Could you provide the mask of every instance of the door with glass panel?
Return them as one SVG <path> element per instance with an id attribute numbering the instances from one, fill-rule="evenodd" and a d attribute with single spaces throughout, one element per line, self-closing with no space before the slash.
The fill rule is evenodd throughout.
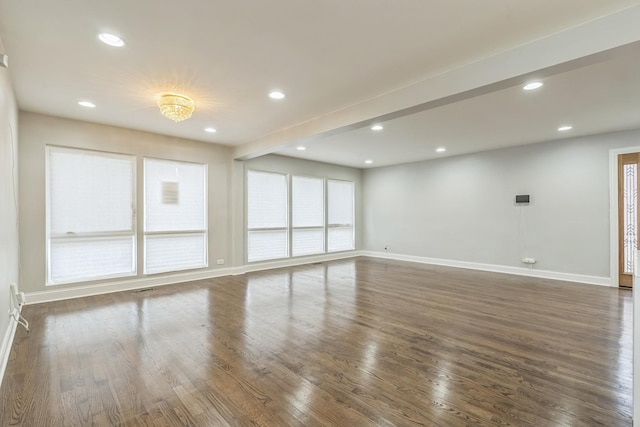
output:
<path id="1" fill-rule="evenodd" d="M 631 153 L 629 154 L 623 154 L 618 156 L 618 220 L 619 228 L 618 235 L 619 249 L 618 253 L 619 263 L 619 286 L 624 287 L 632 287 L 633 283 L 633 276 L 635 265 L 635 254 L 638 249 L 638 226 L 639 222 L 638 201 L 638 187 L 639 179 L 638 168 L 640 157 L 640 153 Z"/>

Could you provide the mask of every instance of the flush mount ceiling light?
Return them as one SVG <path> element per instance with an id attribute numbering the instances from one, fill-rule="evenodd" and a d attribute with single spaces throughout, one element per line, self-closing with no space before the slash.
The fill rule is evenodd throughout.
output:
<path id="1" fill-rule="evenodd" d="M 179 122 L 190 118 L 195 108 L 194 101 L 190 98 L 183 95 L 172 93 L 162 93 L 157 96 L 157 103 L 162 114 L 166 117 L 176 122 Z"/>
<path id="2" fill-rule="evenodd" d="M 439 153 L 441 153 L 446 152 L 446 148 L 444 147 L 440 147 L 435 150 L 435 151 Z"/>
<path id="3" fill-rule="evenodd" d="M 299 146 L 295 148 L 300 151 L 305 151 L 306 149 L 306 147 L 304 146 Z"/>
<path id="4" fill-rule="evenodd" d="M 107 33 L 102 33 L 98 35 L 98 37 L 102 42 L 110 46 L 117 47 L 123 47 L 125 44 L 124 40 L 123 40 L 119 37 L 113 34 Z"/>
<path id="5" fill-rule="evenodd" d="M 208 127 L 204 129 L 206 131 L 204 132 L 211 133 L 215 133 L 218 131 L 214 128 L 212 127 Z"/>
<path id="6" fill-rule="evenodd" d="M 86 108 L 95 108 L 96 106 L 95 104 L 89 101 L 84 100 L 82 101 L 78 101 L 78 105 L 79 105 Z"/>
<path id="7" fill-rule="evenodd" d="M 367 164 L 372 164 L 373 162 L 373 160 L 365 160 L 364 163 Z"/>
<path id="8" fill-rule="evenodd" d="M 273 91 L 269 93 L 269 97 L 276 100 L 280 100 L 284 98 L 285 98 L 285 94 L 283 92 L 276 90 Z"/>
<path id="9" fill-rule="evenodd" d="M 561 132 L 563 132 L 571 130 L 573 127 L 570 125 L 566 125 L 559 127 L 557 130 Z"/>
<path id="10" fill-rule="evenodd" d="M 536 82 L 531 82 L 529 83 L 524 86 L 523 87 L 524 90 L 528 91 L 537 89 L 543 86 L 543 83 L 538 81 L 534 81 Z"/>
<path id="11" fill-rule="evenodd" d="M 372 126 L 371 125 L 371 130 L 374 131 L 380 131 L 384 129 L 384 127 L 380 124 L 376 124 Z"/>

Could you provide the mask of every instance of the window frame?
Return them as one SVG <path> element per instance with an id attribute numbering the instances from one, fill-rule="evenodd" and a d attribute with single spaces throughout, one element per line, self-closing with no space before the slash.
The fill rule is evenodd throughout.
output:
<path id="1" fill-rule="evenodd" d="M 317 177 L 305 175 L 289 175 L 289 206 L 290 204 L 289 214 L 290 234 L 289 232 L 290 256 L 291 258 L 323 254 L 327 253 L 327 207 L 328 203 L 327 196 L 327 179 L 323 177 Z M 322 187 L 322 218 L 323 216 L 322 226 L 309 226 L 295 227 L 293 224 L 293 184 L 294 178 L 299 178 L 312 179 L 321 181 Z M 321 230 L 323 234 L 323 248 L 321 252 L 308 253 L 306 254 L 294 255 L 293 238 L 293 234 L 295 230 Z"/>
<path id="2" fill-rule="evenodd" d="M 355 237 L 356 231 L 356 182 L 350 180 L 329 178 L 325 176 L 320 177 L 318 176 L 277 172 L 269 170 L 257 169 L 247 169 L 244 174 L 245 180 L 244 187 L 245 217 L 244 226 L 245 232 L 244 259 L 246 264 L 250 264 L 283 260 L 304 257 L 323 255 L 344 252 L 355 251 L 356 247 Z M 321 227 L 293 227 L 293 177 L 322 180 L 323 184 L 323 251 L 315 253 L 296 255 L 293 254 L 293 230 L 317 229 Z M 284 176 L 286 181 L 287 197 L 287 219 L 288 223 L 286 227 L 268 228 L 249 228 L 249 220 L 248 215 L 249 207 L 249 181 L 248 176 L 252 172 L 279 175 Z M 287 231 L 287 255 L 283 257 L 264 259 L 249 261 L 249 233 L 252 231 Z M 352 224 L 329 224 L 329 197 L 328 193 L 329 181 L 350 183 L 353 187 L 352 198 Z M 350 227 L 352 232 L 352 247 L 349 249 L 342 249 L 329 251 L 328 247 L 329 231 L 330 228 L 343 228 Z"/>
<path id="3" fill-rule="evenodd" d="M 290 175 L 284 173 L 261 170 L 254 169 L 246 170 L 245 177 L 245 236 L 246 240 L 245 251 L 245 263 L 255 263 L 276 260 L 286 259 L 291 257 L 291 210 L 291 194 L 289 182 L 290 182 Z M 252 172 L 257 173 L 279 175 L 285 177 L 285 187 L 287 192 L 286 197 L 286 212 L 287 224 L 283 227 L 269 227 L 249 228 L 249 174 Z M 262 232 L 269 232 L 271 231 L 285 231 L 287 234 L 286 240 L 287 244 L 287 254 L 282 257 L 264 259 L 249 261 L 249 236 L 251 232 L 257 233 Z"/>
<path id="4" fill-rule="evenodd" d="M 337 253 L 351 251 L 355 250 L 356 244 L 355 240 L 356 220 L 355 210 L 356 210 L 356 190 L 354 181 L 326 178 L 326 226 L 326 240 L 325 253 Z M 329 222 L 329 181 L 348 183 L 352 185 L 352 210 L 351 214 L 352 222 L 351 224 L 333 224 Z M 347 249 L 329 250 L 329 229 L 338 229 L 340 228 L 351 228 L 352 235 L 351 242 L 351 248 Z"/>
<path id="5" fill-rule="evenodd" d="M 208 164 L 196 162 L 162 158 L 159 157 L 141 156 L 142 166 L 142 208 L 143 212 L 142 217 L 142 252 L 141 250 L 143 275 L 148 276 L 176 272 L 176 273 L 193 270 L 201 269 L 209 267 L 209 235 L 208 212 L 209 208 L 208 191 L 208 176 L 209 178 Z M 159 231 L 146 231 L 147 212 L 146 193 L 147 186 L 146 167 L 146 160 L 157 161 L 171 163 L 181 163 L 202 166 L 204 170 L 203 189 L 204 203 L 203 201 L 204 211 L 204 229 Z M 189 267 L 177 270 L 171 269 L 151 272 L 147 272 L 147 237 L 168 236 L 193 236 L 196 235 L 203 235 L 204 239 L 204 266 Z"/>
<path id="6" fill-rule="evenodd" d="M 135 155 L 90 149 L 52 145 L 45 145 L 45 260 L 45 286 L 54 286 L 67 284 L 91 282 L 108 279 L 128 277 L 134 277 L 138 275 L 137 256 L 137 222 L 138 218 L 137 211 L 137 160 Z M 131 230 L 122 230 L 111 232 L 77 232 L 60 234 L 51 232 L 51 165 L 50 161 L 52 152 L 79 152 L 113 158 L 127 159 L 131 164 L 132 177 L 131 196 L 131 205 L 132 225 Z M 69 242 L 81 240 L 108 240 L 119 237 L 131 237 L 132 253 L 132 272 L 108 274 L 98 276 L 60 281 L 52 281 L 51 261 L 52 251 L 51 246 L 53 242 Z"/>

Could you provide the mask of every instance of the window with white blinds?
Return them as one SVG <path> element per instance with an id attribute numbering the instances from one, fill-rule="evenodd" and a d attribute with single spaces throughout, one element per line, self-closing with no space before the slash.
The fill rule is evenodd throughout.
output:
<path id="1" fill-rule="evenodd" d="M 74 149 L 47 147 L 46 208 L 47 234 L 47 285 L 135 275 L 136 271 L 135 204 L 135 157 L 131 156 Z"/>
<path id="2" fill-rule="evenodd" d="M 282 174 L 253 171 L 249 171 L 247 175 L 247 226 L 248 232 L 247 249 L 247 258 L 249 262 L 289 257 L 288 201 L 288 193 L 287 176 Z"/>
<path id="3" fill-rule="evenodd" d="M 207 254 L 207 174 L 206 165 L 202 164 L 144 158 L 144 274 L 151 274 L 207 267 L 208 263 Z"/>
<path id="4" fill-rule="evenodd" d="M 332 180 L 328 180 L 327 184 L 328 200 L 328 227 L 327 240 L 328 252 L 348 250 L 354 249 L 354 182 Z"/>
<path id="5" fill-rule="evenodd" d="M 316 254 L 354 249 L 354 186 L 353 182 L 298 176 L 289 177 L 284 174 L 265 172 L 247 171 L 247 260 L 250 262 Z"/>
<path id="6" fill-rule="evenodd" d="M 324 217 L 324 180 L 320 178 L 314 178 L 293 176 L 291 181 L 292 191 L 292 255 L 297 256 L 323 253 L 325 244 Z"/>

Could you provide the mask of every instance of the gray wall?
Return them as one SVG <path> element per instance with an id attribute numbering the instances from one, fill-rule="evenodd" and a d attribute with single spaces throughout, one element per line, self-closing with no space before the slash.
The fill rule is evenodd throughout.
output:
<path id="1" fill-rule="evenodd" d="M 356 198 L 356 213 L 361 212 L 362 198 L 362 170 L 271 155 L 244 162 L 232 160 L 231 148 L 223 146 L 114 127 L 47 116 L 33 113 L 20 112 L 20 208 L 21 218 L 20 233 L 23 280 L 23 291 L 28 292 L 46 291 L 46 276 L 45 159 L 45 146 L 52 145 L 105 151 L 137 155 L 137 212 L 143 212 L 142 161 L 143 156 L 206 163 L 209 168 L 208 192 L 209 204 L 209 269 L 242 266 L 244 262 L 244 176 L 247 168 L 301 175 L 351 180 L 355 182 Z M 142 215 L 138 215 L 138 276 L 143 277 L 141 269 Z M 114 282 L 118 280 L 110 279 L 79 284 L 56 285 L 55 288 L 80 287 L 89 283 Z M 356 246 L 360 245 L 361 231 L 356 232 Z M 216 265 L 217 259 L 225 259 L 225 265 Z M 361 218 L 356 216 L 356 224 L 362 224 Z"/>
<path id="2" fill-rule="evenodd" d="M 208 164 L 209 234 L 209 269 L 225 267 L 216 265 L 216 259 L 226 259 L 231 247 L 229 205 L 231 150 L 227 147 L 137 131 L 29 113 L 20 112 L 20 149 L 19 153 L 20 175 L 20 207 L 21 219 L 20 232 L 23 287 L 25 292 L 45 291 L 46 240 L 45 217 L 45 145 L 55 145 L 137 155 L 137 213 L 143 212 L 142 169 L 143 156 L 174 160 L 198 162 Z M 138 214 L 138 275 L 142 276 L 140 255 L 142 242 L 142 215 Z M 68 286 L 79 286 L 75 285 L 56 285 L 56 288 Z"/>
<path id="3" fill-rule="evenodd" d="M 609 193 L 609 149 L 640 145 L 640 130 L 557 141 L 409 164 L 364 170 L 364 250 L 382 252 L 387 244 L 392 253 L 441 259 L 522 267 L 521 258 L 527 256 L 537 258 L 536 269 L 575 274 L 609 277 L 610 262 Z M 514 205 L 515 194 L 530 194 L 532 203 L 521 208 Z"/>
<path id="4" fill-rule="evenodd" d="M 17 135 L 18 129 L 17 108 L 12 88 L 9 79 L 8 70 L 0 68 L 0 347 L 6 342 L 10 328 L 10 320 L 7 314 L 11 307 L 9 287 L 11 283 L 19 284 L 18 231 L 16 226 L 17 218 L 17 210 L 15 204 L 18 196 L 13 190 L 17 190 L 18 176 L 18 146 Z M 0 53 L 4 51 L 0 41 Z M 4 355 L 0 353 L 0 366 L 1 359 Z"/>

